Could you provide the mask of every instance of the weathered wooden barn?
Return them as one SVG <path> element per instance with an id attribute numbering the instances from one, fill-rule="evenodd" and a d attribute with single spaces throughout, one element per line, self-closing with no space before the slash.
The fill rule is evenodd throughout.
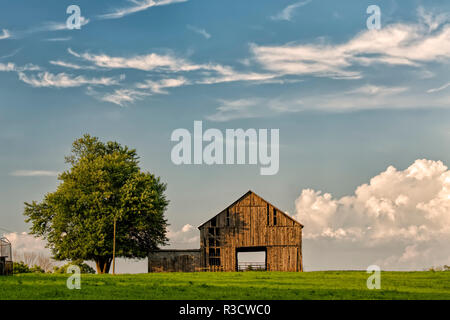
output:
<path id="1" fill-rule="evenodd" d="M 302 254 L 302 225 L 284 212 L 250 190 L 241 197 L 212 218 L 199 226 L 200 234 L 200 250 L 188 250 L 184 252 L 179 251 L 175 253 L 163 250 L 149 254 L 149 272 L 162 271 L 218 271 L 238 271 L 248 268 L 253 269 L 262 269 L 270 271 L 303 271 Z M 261 265 L 251 266 L 239 261 L 238 255 L 242 252 L 263 252 L 266 260 Z M 192 269 L 192 261 L 198 261 L 198 266 Z M 187 266 L 184 261 L 189 261 Z"/>

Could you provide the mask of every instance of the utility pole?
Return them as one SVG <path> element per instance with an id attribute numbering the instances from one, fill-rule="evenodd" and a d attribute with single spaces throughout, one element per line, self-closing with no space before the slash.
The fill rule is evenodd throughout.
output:
<path id="1" fill-rule="evenodd" d="M 116 238 L 116 217 L 114 214 L 114 227 L 113 244 L 113 268 L 112 273 L 114 276 L 115 272 L 115 254 Z"/>

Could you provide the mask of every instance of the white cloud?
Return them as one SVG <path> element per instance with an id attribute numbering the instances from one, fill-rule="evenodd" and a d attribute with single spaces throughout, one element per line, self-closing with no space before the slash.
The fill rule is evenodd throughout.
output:
<path id="1" fill-rule="evenodd" d="M 145 71 L 185 72 L 204 71 L 212 72 L 215 74 L 203 76 L 200 80 L 192 81 L 199 84 L 210 84 L 237 81 L 263 81 L 273 79 L 276 75 L 267 73 L 243 72 L 237 72 L 231 67 L 218 64 L 209 63 L 205 64 L 196 64 L 179 57 L 168 54 L 162 55 L 154 53 L 143 55 L 138 55 L 127 57 L 115 57 L 103 54 L 78 53 L 69 48 L 68 52 L 74 56 L 93 63 L 98 67 L 116 69 L 133 69 Z"/>
<path id="2" fill-rule="evenodd" d="M 134 69 L 146 71 L 158 70 L 181 71 L 190 71 L 202 69 L 213 68 L 206 65 L 198 65 L 192 64 L 180 58 L 175 57 L 171 55 L 160 55 L 155 53 L 151 53 L 146 55 L 137 55 L 129 57 L 114 57 L 103 54 L 78 53 L 69 48 L 68 52 L 76 57 L 80 58 L 93 63 L 99 67 L 115 69 Z"/>
<path id="3" fill-rule="evenodd" d="M 329 194 L 309 189 L 303 190 L 296 202 L 296 218 L 305 225 L 304 231 L 305 247 L 321 248 L 321 256 L 342 255 L 341 260 L 347 262 L 347 268 L 358 267 L 375 263 L 385 268 L 420 268 L 450 263 L 450 190 L 450 172 L 442 161 L 417 160 L 407 169 L 400 171 L 391 166 L 381 173 L 371 179 L 369 183 L 358 186 L 354 195 L 335 198 Z M 305 262 L 308 258 L 315 260 L 312 252 L 310 257 L 305 257 Z M 350 252 L 353 252 L 353 259 L 348 260 Z"/>
<path id="4" fill-rule="evenodd" d="M 445 84 L 440 87 L 431 89 L 428 90 L 427 93 L 433 93 L 441 91 L 447 89 L 449 86 L 450 88 L 450 82 L 449 82 Z"/>
<path id="5" fill-rule="evenodd" d="M 22 72 L 19 72 L 19 79 L 24 82 L 34 87 L 62 87 L 60 88 L 77 87 L 87 85 L 96 85 L 107 86 L 114 85 L 118 84 L 118 79 L 110 77 L 92 78 L 87 78 L 83 76 L 73 76 L 69 74 L 63 73 L 54 74 L 47 72 L 42 72 L 34 76 L 29 76 Z"/>
<path id="6" fill-rule="evenodd" d="M 213 69 L 215 71 L 219 74 L 218 75 L 208 76 L 204 78 L 197 81 L 197 83 L 202 84 L 213 84 L 231 82 L 241 81 L 262 82 L 269 81 L 277 77 L 277 75 L 272 73 L 243 72 L 238 72 L 231 68 L 227 66 L 215 65 Z"/>
<path id="7" fill-rule="evenodd" d="M 59 173 L 57 171 L 39 170 L 19 170 L 15 171 L 14 171 L 9 174 L 13 176 L 26 177 L 45 176 L 57 176 Z"/>
<path id="8" fill-rule="evenodd" d="M 216 112 L 212 114 L 205 117 L 207 120 L 219 122 L 224 122 L 236 119 L 243 119 L 248 118 L 263 117 L 270 113 L 266 111 L 270 110 L 270 103 L 259 98 L 243 98 L 245 99 L 229 100 L 220 100 L 220 106 L 216 107 Z"/>
<path id="9" fill-rule="evenodd" d="M 179 78 L 162 79 L 158 81 L 148 80 L 145 81 L 141 83 L 136 84 L 136 87 L 140 89 L 149 89 L 154 93 L 163 94 L 167 94 L 168 92 L 163 89 L 167 88 L 171 88 L 178 87 L 190 84 L 190 83 L 186 78 L 182 77 L 177 77 Z"/>
<path id="10" fill-rule="evenodd" d="M 44 41 L 55 42 L 64 41 L 68 41 L 72 39 L 72 37 L 61 37 L 59 38 L 52 38 L 44 39 Z"/>
<path id="11" fill-rule="evenodd" d="M 289 5 L 276 15 L 271 17 L 272 20 L 283 20 L 290 21 L 295 10 L 296 9 L 304 6 L 310 3 L 312 1 L 310 0 L 305 0 L 307 1 L 303 1 L 299 2 Z"/>
<path id="12" fill-rule="evenodd" d="M 104 101 L 116 104 L 122 106 L 124 106 L 129 103 L 133 103 L 138 100 L 140 100 L 144 97 L 149 95 L 149 93 L 133 89 L 118 89 L 113 92 L 107 94 L 100 98 L 103 102 Z"/>
<path id="13" fill-rule="evenodd" d="M 360 94 L 372 96 L 381 96 L 392 95 L 404 92 L 408 90 L 408 88 L 404 87 L 394 87 L 380 86 L 368 84 L 349 91 L 346 93 L 351 94 Z"/>
<path id="14" fill-rule="evenodd" d="M 11 37 L 11 36 L 10 32 L 6 29 L 2 29 L 2 34 L 0 34 L 0 40 L 7 39 Z"/>
<path id="15" fill-rule="evenodd" d="M 18 66 L 14 63 L 10 62 L 5 64 L 4 63 L 0 63 L 0 72 L 16 72 L 31 71 L 35 71 L 40 70 L 40 67 L 32 64 L 27 64 L 23 66 Z"/>
<path id="16" fill-rule="evenodd" d="M 43 25 L 30 30 L 29 33 L 47 31 L 55 31 L 68 30 L 66 22 L 62 23 L 58 22 L 48 22 Z M 82 16 L 80 18 L 80 27 L 82 27 L 86 25 L 90 22 L 90 20 Z"/>
<path id="17" fill-rule="evenodd" d="M 204 29 L 199 28 L 194 26 L 188 25 L 187 24 L 187 28 L 192 31 L 201 35 L 207 39 L 211 38 L 211 35 Z"/>
<path id="18" fill-rule="evenodd" d="M 50 64 L 55 65 L 61 67 L 79 70 L 93 70 L 98 69 L 94 66 L 85 66 L 72 63 L 59 60 L 52 60 L 51 59 Z"/>
<path id="19" fill-rule="evenodd" d="M 441 108 L 446 108 L 450 107 L 449 101 L 450 95 L 440 96 L 432 96 L 428 95 L 420 89 L 412 87 L 400 86 L 389 86 L 366 84 L 347 91 L 340 90 L 333 92 L 326 92 L 319 94 L 312 92 L 299 93 L 292 96 L 281 96 L 273 98 L 252 97 L 248 98 L 232 100 L 219 100 L 220 104 L 212 114 L 205 116 L 208 120 L 221 122 L 244 118 L 261 118 L 308 111 L 331 112 L 352 112 L 360 110 L 393 109 Z"/>
<path id="20" fill-rule="evenodd" d="M 169 226 L 167 236 L 169 239 L 169 247 L 180 249 L 193 249 L 199 248 L 199 241 L 200 243 L 199 233 L 198 229 L 189 224 L 185 224 L 180 230 L 175 230 L 170 227 Z"/>
<path id="21" fill-rule="evenodd" d="M 45 247 L 46 243 L 44 239 L 39 238 L 25 232 L 20 233 L 16 232 L 11 232 L 13 233 L 8 233 L 3 235 L 11 242 L 13 252 L 13 256 L 17 255 L 18 252 L 22 253 L 30 253 L 43 254 L 47 256 L 52 255 L 49 249 Z"/>
<path id="22" fill-rule="evenodd" d="M 109 13 L 98 16 L 101 19 L 117 19 L 135 13 L 146 10 L 152 7 L 157 6 L 162 6 L 181 2 L 185 2 L 188 0 L 140 0 L 142 1 L 136 0 L 128 0 L 133 4 L 130 6 L 116 9 Z"/>
<path id="23" fill-rule="evenodd" d="M 379 30 L 366 30 L 361 32 L 348 41 L 340 44 L 327 43 L 323 40 L 317 43 L 303 44 L 295 44 L 289 43 L 284 45 L 264 46 L 252 45 L 251 49 L 255 60 L 266 69 L 279 74 L 311 75 L 336 78 L 344 78 L 357 79 L 362 77 L 362 71 L 356 68 L 377 64 L 408 66 L 419 66 L 424 63 L 431 62 L 446 62 L 450 57 L 450 27 L 448 20 L 432 15 L 426 23 L 422 20 L 416 24 L 399 23 L 385 26 Z"/>

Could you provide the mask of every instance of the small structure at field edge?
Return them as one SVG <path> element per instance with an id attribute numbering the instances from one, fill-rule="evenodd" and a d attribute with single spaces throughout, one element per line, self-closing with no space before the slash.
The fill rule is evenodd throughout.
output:
<path id="1" fill-rule="evenodd" d="M 222 271 L 258 270 L 279 271 L 303 271 L 302 250 L 302 233 L 303 225 L 253 192 L 249 190 L 247 193 L 209 220 L 199 226 L 200 234 L 200 249 L 184 250 L 161 250 L 149 253 L 148 272 L 165 272 Z M 238 256 L 239 252 L 263 252 L 265 256 L 265 262 L 257 265 L 249 265 L 239 261 Z"/>
<path id="2" fill-rule="evenodd" d="M 2 237 L 1 239 L 0 237 L 0 276 L 3 275 L 11 275 L 13 272 L 12 251 L 11 244 L 7 238 Z"/>

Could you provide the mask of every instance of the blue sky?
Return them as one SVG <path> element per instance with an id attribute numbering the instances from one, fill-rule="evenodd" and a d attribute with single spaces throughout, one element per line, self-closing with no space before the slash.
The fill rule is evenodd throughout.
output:
<path id="1" fill-rule="evenodd" d="M 24 201 L 39 200 L 58 185 L 55 173 L 66 169 L 63 156 L 69 154 L 71 142 L 82 134 L 87 133 L 135 147 L 141 157 L 142 168 L 158 175 L 168 184 L 168 197 L 171 203 L 167 213 L 175 243 L 184 225 L 197 226 L 250 189 L 301 219 L 295 201 L 305 189 L 319 190 L 340 197 L 353 194 L 355 190 L 391 165 L 403 171 L 420 158 L 450 163 L 449 143 L 450 53 L 450 3 L 446 1 L 359 1 L 268 1 L 264 0 L 222 1 L 215 0 L 161 1 L 27 1 L 19 0 L 1 4 L 0 27 L 0 227 L 17 232 L 28 231 L 22 215 Z M 202 120 L 205 128 L 280 128 L 280 170 L 276 176 L 260 176 L 258 166 L 174 166 L 170 160 L 171 132 L 178 128 L 192 129 L 194 120 Z M 64 26 L 67 18 L 66 9 L 71 3 L 80 6 L 84 22 L 80 30 L 67 30 Z M 368 31 L 366 8 L 373 4 L 380 5 L 382 29 Z M 180 245 L 187 242 L 181 237 Z"/>

